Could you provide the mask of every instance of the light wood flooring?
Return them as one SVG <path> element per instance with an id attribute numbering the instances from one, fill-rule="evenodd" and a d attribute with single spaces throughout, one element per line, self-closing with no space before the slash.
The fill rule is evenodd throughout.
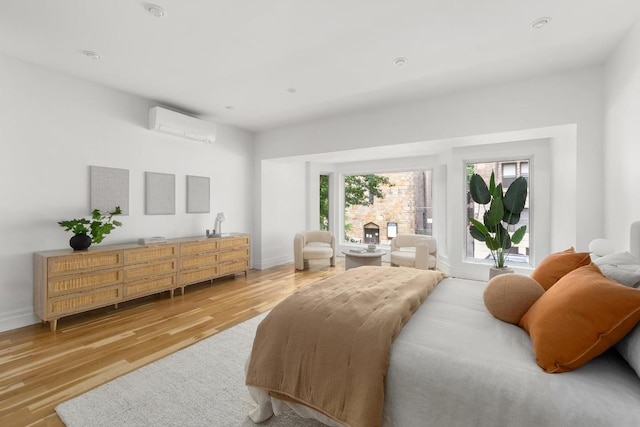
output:
<path id="1" fill-rule="evenodd" d="M 71 398 L 248 319 L 271 308 L 291 293 L 318 280 L 344 271 L 344 258 L 338 258 L 336 267 L 329 267 L 327 262 L 311 261 L 309 269 L 296 273 L 292 263 L 260 271 L 251 270 L 247 274 L 188 286 L 183 294 L 170 298 L 168 292 L 120 304 L 117 310 L 113 306 L 59 319 L 57 332 L 51 333 L 48 325 L 40 324 L 0 333 L 0 426 L 63 426 L 54 409 L 56 405 Z"/>

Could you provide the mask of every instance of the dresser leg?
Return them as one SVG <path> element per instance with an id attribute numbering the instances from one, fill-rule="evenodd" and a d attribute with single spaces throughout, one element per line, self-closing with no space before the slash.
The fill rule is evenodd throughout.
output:
<path id="1" fill-rule="evenodd" d="M 174 294 L 174 289 L 171 289 L 169 290 L 170 294 L 170 298 L 172 298 L 173 300 Z"/>
<path id="2" fill-rule="evenodd" d="M 57 320 L 59 319 L 53 319 L 49 321 L 50 327 L 51 332 L 56 332 L 57 326 Z"/>

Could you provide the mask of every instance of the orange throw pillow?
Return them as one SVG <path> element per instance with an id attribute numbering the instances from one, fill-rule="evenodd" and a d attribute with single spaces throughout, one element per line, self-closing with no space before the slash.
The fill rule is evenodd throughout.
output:
<path id="1" fill-rule="evenodd" d="M 539 265 L 535 268 L 530 277 L 540 284 L 546 291 L 566 274 L 580 267 L 591 263 L 590 253 L 586 252 L 577 253 L 572 247 L 564 251 L 551 254 L 542 260 Z"/>
<path id="2" fill-rule="evenodd" d="M 567 274 L 537 300 L 520 321 L 520 326 L 528 332 L 531 338 L 537 363 L 548 373 L 556 373 L 570 371 L 576 369 L 602 353 L 621 339 L 640 321 L 640 290 L 621 285 L 603 276 L 596 265 L 592 264 L 577 269 Z"/>
<path id="3" fill-rule="evenodd" d="M 517 325 L 523 316 L 529 309 L 546 291 L 534 280 L 527 276 L 516 274 L 502 274 L 492 278 L 487 284 L 483 295 L 483 299 L 486 307 L 493 316 L 505 322 Z"/>

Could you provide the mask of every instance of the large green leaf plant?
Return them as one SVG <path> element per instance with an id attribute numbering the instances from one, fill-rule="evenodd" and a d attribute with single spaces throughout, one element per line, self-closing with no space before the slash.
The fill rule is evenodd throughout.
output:
<path id="1" fill-rule="evenodd" d="M 122 214 L 121 208 L 118 206 L 112 211 L 104 213 L 97 209 L 94 209 L 91 214 L 90 218 L 84 218 L 60 221 L 57 223 L 67 231 L 71 231 L 74 235 L 83 234 L 90 236 L 93 243 L 99 243 L 103 241 L 104 237 L 117 227 L 122 226 L 121 222 L 114 219 L 113 216 Z"/>
<path id="2" fill-rule="evenodd" d="M 508 231 L 509 225 L 514 225 L 518 223 L 526 202 L 528 187 L 526 179 L 522 177 L 517 177 L 504 194 L 502 184 L 495 185 L 495 177 L 492 171 L 488 187 L 481 175 L 473 174 L 470 179 L 470 193 L 474 202 L 483 205 L 485 209 L 482 223 L 474 218 L 470 218 L 469 232 L 474 239 L 484 242 L 491 253 L 496 268 L 505 268 L 505 258 L 512 246 L 520 243 L 526 232 L 526 225 L 522 225 L 511 234 Z"/>

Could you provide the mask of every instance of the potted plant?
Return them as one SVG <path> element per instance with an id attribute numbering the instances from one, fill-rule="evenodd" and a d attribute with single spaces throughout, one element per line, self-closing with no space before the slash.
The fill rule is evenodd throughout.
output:
<path id="1" fill-rule="evenodd" d="M 101 243 L 104 237 L 117 227 L 122 226 L 122 223 L 114 219 L 113 216 L 121 214 L 121 209 L 118 205 L 112 212 L 103 213 L 97 209 L 93 210 L 90 218 L 84 218 L 60 221 L 57 223 L 67 231 L 71 231 L 74 235 L 70 240 L 70 246 L 75 250 L 85 250 L 93 243 Z"/>
<path id="2" fill-rule="evenodd" d="M 513 244 L 519 244 L 526 232 L 526 224 L 520 227 L 511 234 L 508 231 L 509 225 L 514 225 L 518 223 L 527 198 L 527 180 L 523 177 L 517 177 L 504 194 L 502 184 L 495 185 L 494 173 L 492 171 L 488 187 L 481 175 L 473 174 L 470 180 L 470 193 L 474 202 L 484 206 L 483 221 L 479 221 L 474 218 L 470 218 L 469 232 L 474 239 L 484 242 L 491 253 L 495 266 L 491 269 L 490 277 L 507 272 L 513 272 L 513 270 L 505 266 L 505 258 Z"/>

